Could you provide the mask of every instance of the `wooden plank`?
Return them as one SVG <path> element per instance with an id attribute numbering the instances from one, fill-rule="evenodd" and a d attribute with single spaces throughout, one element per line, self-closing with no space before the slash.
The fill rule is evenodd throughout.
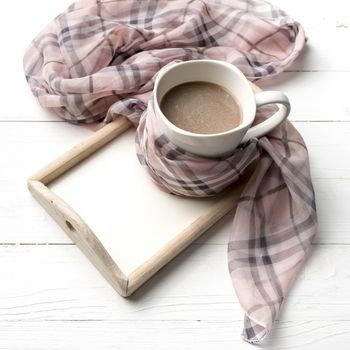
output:
<path id="1" fill-rule="evenodd" d="M 99 349 L 108 350 L 122 349 L 157 350 L 163 350 L 165 347 L 170 350 L 187 349 L 197 349 L 210 350 L 214 347 L 218 350 L 225 350 L 229 349 L 246 350 L 252 349 L 252 345 L 242 341 L 240 336 L 241 330 L 241 321 L 233 321 L 227 322 L 194 320 L 186 322 L 180 321 L 135 321 L 131 324 L 127 321 L 78 321 L 74 322 L 52 321 L 38 321 L 34 320 L 30 322 L 0 322 L 3 349 L 15 349 L 38 350 L 56 349 L 93 350 Z M 350 321 L 324 321 L 320 322 L 307 319 L 301 322 L 286 322 L 277 323 L 269 341 L 263 345 L 270 350 L 291 349 L 326 350 L 332 347 L 343 349 L 345 344 L 350 343 Z"/>
<path id="2" fill-rule="evenodd" d="M 0 181 L 0 203 L 1 243 L 52 244 L 71 244 L 71 241 L 53 221 L 50 217 L 37 203 L 26 189 L 25 183 L 15 182 L 9 183 Z M 314 183 L 316 194 L 319 222 L 316 242 L 326 244 L 350 243 L 350 218 L 347 211 L 350 194 L 350 179 L 315 179 Z M 223 244 L 227 243 L 228 235 L 232 221 L 232 215 L 230 214 L 211 228 L 207 234 L 210 239 L 207 243 L 214 244 Z M 18 219 L 20 214 L 21 220 Z"/>
<path id="3" fill-rule="evenodd" d="M 7 150 L 0 153 L 0 162 L 3 169 L 0 173 L 0 220 L 2 228 L 1 242 L 8 243 L 67 243 L 71 242 L 53 222 L 31 197 L 26 188 L 26 177 L 47 162 L 61 154 L 65 150 L 86 137 L 91 131 L 78 127 L 66 124 L 46 123 L 2 123 L 0 130 L 0 146 L 2 150 Z M 346 153 L 350 146 L 350 123 L 300 123 L 295 124 L 304 136 L 310 152 L 312 171 L 316 190 L 320 224 L 317 241 L 323 243 L 336 243 L 349 242 L 350 219 L 346 211 L 348 205 L 349 191 L 350 167 Z M 228 219 L 226 222 L 212 229 L 213 242 L 226 243 L 230 223 Z M 331 200 L 333 205 L 328 206 Z M 99 182 L 99 187 L 104 184 Z"/>
<path id="4" fill-rule="evenodd" d="M 82 141 L 92 133 L 87 129 L 67 124 L 37 123 L 2 123 L 0 130 L 0 146 L 3 151 L 0 155 L 0 159 L 3 171 L 0 173 L 1 185 L 5 186 L 15 182 L 17 186 L 25 183 L 26 176 L 32 173 L 41 166 L 73 147 L 75 143 Z M 299 122 L 294 124 L 303 136 L 309 148 L 313 173 L 313 178 L 350 178 L 350 165 L 345 160 L 347 156 L 346 152 L 350 145 L 350 127 L 348 123 Z"/>
<path id="5" fill-rule="evenodd" d="M 0 273 L 3 281 L 0 293 L 0 322 L 43 321 L 64 321 L 71 322 L 75 320 L 90 321 L 130 321 L 129 326 L 135 322 L 168 321 L 189 321 L 198 320 L 212 322 L 230 322 L 243 319 L 243 312 L 236 298 L 227 269 L 226 245 L 202 245 L 194 244 L 177 257 L 129 299 L 125 299 L 119 296 L 87 260 L 76 246 L 0 246 Z M 317 327 L 321 321 L 336 322 L 343 320 L 350 321 L 350 303 L 348 270 L 343 267 L 349 265 L 350 245 L 328 246 L 313 246 L 310 256 L 285 303 L 280 321 L 302 323 L 315 320 Z"/>

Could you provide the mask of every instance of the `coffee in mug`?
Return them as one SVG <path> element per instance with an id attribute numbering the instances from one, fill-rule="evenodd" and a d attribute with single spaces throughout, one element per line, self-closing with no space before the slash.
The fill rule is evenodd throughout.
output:
<path id="1" fill-rule="evenodd" d="M 160 126 L 170 142 L 184 150 L 197 155 L 207 157 L 219 157 L 231 155 L 237 147 L 253 138 L 258 138 L 268 133 L 286 119 L 290 111 L 290 104 L 287 96 L 279 91 L 265 91 L 254 93 L 248 81 L 239 69 L 232 64 L 220 61 L 205 59 L 174 63 L 162 68 L 157 75 L 154 85 L 153 102 L 155 114 Z M 268 104 L 277 104 L 278 110 L 265 120 L 253 126 L 257 108 Z M 239 115 L 241 119 L 236 118 L 236 123 L 227 116 L 223 117 L 225 97 L 231 101 L 232 105 L 226 107 L 231 111 L 238 106 Z M 212 92 L 216 91 L 215 98 L 209 93 L 201 97 L 206 89 Z M 194 122 L 190 121 L 193 117 L 186 115 L 186 111 L 195 116 Z M 183 105 L 175 106 L 180 100 L 184 101 Z M 201 116 L 196 114 L 199 109 L 203 112 Z M 211 105 L 215 106 L 210 110 Z M 228 113 L 232 118 L 233 114 Z M 220 115 L 222 120 L 218 120 Z M 191 128 L 192 131 L 185 130 Z"/>
<path id="2" fill-rule="evenodd" d="M 201 134 L 207 134 L 220 133 L 238 127 L 242 122 L 242 112 L 239 103 L 233 95 L 226 89 L 218 84 L 202 81 L 194 81 L 180 84 L 172 88 L 165 94 L 160 103 L 160 109 L 168 120 L 181 129 L 191 132 Z"/>

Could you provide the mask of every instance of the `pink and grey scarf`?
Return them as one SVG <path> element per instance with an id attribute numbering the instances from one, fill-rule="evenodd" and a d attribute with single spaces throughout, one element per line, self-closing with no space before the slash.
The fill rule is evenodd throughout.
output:
<path id="1" fill-rule="evenodd" d="M 187 153 L 170 143 L 157 124 L 150 97 L 155 76 L 161 67 L 174 61 L 207 58 L 227 61 L 237 66 L 252 81 L 278 74 L 295 60 L 305 44 L 305 36 L 302 27 L 281 10 L 262 0 L 143 0 L 82 0 L 74 3 L 66 11 L 55 18 L 31 43 L 24 56 L 24 68 L 30 88 L 43 107 L 50 108 L 67 121 L 78 123 L 108 122 L 123 114 L 129 118 L 137 129 L 136 148 L 140 163 L 145 166 L 155 182 L 165 191 L 182 196 L 213 196 L 237 180 L 252 161 L 258 162 L 256 168 L 241 196 L 234 218 L 228 246 L 228 259 L 230 275 L 239 300 L 245 312 L 243 339 L 253 343 L 261 341 L 270 331 L 291 285 L 306 256 L 316 230 L 316 214 L 314 193 L 310 175 L 307 149 L 302 138 L 289 121 L 285 122 L 264 138 L 254 139 L 237 149 L 233 155 L 226 158 L 208 159 Z M 266 107 L 258 112 L 257 119 L 266 118 L 272 109 Z"/>

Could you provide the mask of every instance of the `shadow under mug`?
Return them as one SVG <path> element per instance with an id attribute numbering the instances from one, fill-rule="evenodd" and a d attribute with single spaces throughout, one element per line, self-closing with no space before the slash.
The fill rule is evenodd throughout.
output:
<path id="1" fill-rule="evenodd" d="M 154 101 L 155 113 L 159 120 L 164 132 L 172 143 L 186 151 L 205 157 L 212 157 L 225 156 L 233 153 L 237 146 L 251 139 L 260 137 L 268 133 L 282 122 L 289 115 L 290 109 L 290 105 L 289 100 L 285 94 L 279 91 L 266 91 L 254 93 L 248 81 L 239 69 L 232 64 L 220 61 L 212 60 L 193 60 L 173 64 L 165 67 L 160 70 L 155 80 L 153 95 Z M 195 81 L 201 81 L 214 83 L 225 88 L 236 98 L 240 105 L 242 112 L 242 123 L 237 127 L 224 132 L 211 134 L 200 134 L 187 131 L 180 128 L 171 123 L 162 112 L 160 108 L 161 101 L 165 94 L 172 88 L 180 84 Z M 252 127 L 251 126 L 254 120 L 257 108 L 267 104 L 277 104 L 279 108 L 277 112 L 262 122 Z"/>

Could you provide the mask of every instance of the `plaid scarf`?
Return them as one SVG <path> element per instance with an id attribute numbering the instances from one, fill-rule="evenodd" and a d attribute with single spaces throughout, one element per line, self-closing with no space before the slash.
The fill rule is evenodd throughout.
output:
<path id="1" fill-rule="evenodd" d="M 136 147 L 139 159 L 159 186 L 165 191 L 184 196 L 213 196 L 237 180 L 249 164 L 257 160 L 257 166 L 241 196 L 234 219 L 228 246 L 229 270 L 236 293 L 245 313 L 243 339 L 253 343 L 261 341 L 271 329 L 287 293 L 307 254 L 316 229 L 316 214 L 314 194 L 310 175 L 307 150 L 302 138 L 289 121 L 285 122 L 264 138 L 254 139 L 239 148 L 228 158 L 209 159 L 189 154 L 171 144 L 157 125 L 150 96 L 153 86 L 154 77 L 161 67 L 174 61 L 206 58 L 222 60 L 233 63 L 252 81 L 277 74 L 293 62 L 305 44 L 305 36 L 301 26 L 281 10 L 262 0 L 179 0 L 173 1 L 157 0 L 83 0 L 74 3 L 63 13 L 55 18 L 33 41 L 25 53 L 24 62 L 26 77 L 32 91 L 43 107 L 50 108 L 67 121 L 75 123 L 109 122 L 121 114 L 127 116 L 137 128 Z M 258 112 L 257 119 L 266 118 L 271 112 L 271 107 L 265 107 Z"/>

